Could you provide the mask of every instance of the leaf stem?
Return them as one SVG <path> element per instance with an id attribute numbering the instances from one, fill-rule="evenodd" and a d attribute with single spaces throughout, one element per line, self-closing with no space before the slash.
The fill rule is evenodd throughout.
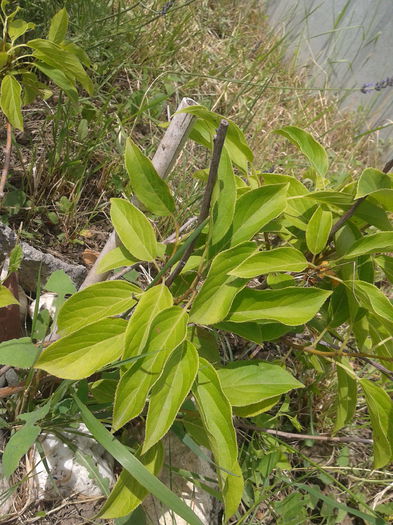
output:
<path id="1" fill-rule="evenodd" d="M 1 176 L 0 183 L 0 202 L 4 196 L 4 190 L 10 165 L 11 154 L 12 150 L 12 127 L 9 121 L 7 119 L 6 124 L 6 132 L 7 134 L 6 139 L 6 143 L 4 151 L 4 163 Z"/>

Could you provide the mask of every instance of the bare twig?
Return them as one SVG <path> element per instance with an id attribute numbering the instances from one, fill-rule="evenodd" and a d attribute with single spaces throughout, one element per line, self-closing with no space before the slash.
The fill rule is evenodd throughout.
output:
<path id="1" fill-rule="evenodd" d="M 272 429 L 265 428 L 242 422 L 238 422 L 235 426 L 242 428 L 259 432 L 263 432 L 274 436 L 281 437 L 288 439 L 305 440 L 313 440 L 327 442 L 355 443 L 373 444 L 373 439 L 362 438 L 354 436 L 350 437 L 348 436 L 336 437 L 338 436 L 317 435 L 313 435 L 296 433 L 292 433 L 280 431 Z"/>
<path id="2" fill-rule="evenodd" d="M 209 214 L 212 194 L 217 178 L 219 164 L 224 143 L 229 123 L 223 119 L 220 123 L 214 141 L 213 153 L 210 167 L 208 179 L 205 190 L 197 223 L 198 226 L 203 223 Z M 170 286 L 178 275 L 179 275 L 193 251 L 196 240 L 196 239 L 190 244 L 176 267 L 166 281 L 166 285 Z"/>
<path id="3" fill-rule="evenodd" d="M 335 224 L 332 227 L 329 237 L 330 242 L 334 236 L 353 215 L 357 209 L 367 197 L 367 195 L 356 200 L 350 208 L 345 212 L 343 216 L 339 218 Z M 393 167 L 393 159 L 392 159 L 386 163 L 383 169 L 383 173 L 388 173 Z"/>
<path id="4" fill-rule="evenodd" d="M 4 196 L 4 190 L 9 170 L 10 164 L 11 155 L 12 147 L 12 129 L 11 125 L 7 120 L 6 125 L 6 144 L 4 150 L 4 161 L 0 183 L 0 200 L 2 200 Z"/>

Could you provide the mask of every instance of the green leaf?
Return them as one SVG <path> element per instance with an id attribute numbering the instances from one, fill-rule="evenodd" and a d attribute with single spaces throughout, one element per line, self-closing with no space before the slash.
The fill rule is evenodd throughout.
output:
<path id="1" fill-rule="evenodd" d="M 14 304 L 19 304 L 18 300 L 17 300 L 9 289 L 2 285 L 0 285 L 0 308 L 6 307 L 6 306 Z"/>
<path id="2" fill-rule="evenodd" d="M 359 381 L 363 390 L 366 400 L 373 430 L 374 468 L 382 468 L 393 460 L 393 402 L 385 390 L 374 383 L 366 379 L 362 379 Z"/>
<path id="3" fill-rule="evenodd" d="M 103 273 L 125 266 L 130 266 L 138 262 L 139 260 L 131 255 L 124 246 L 119 246 L 106 253 L 98 263 L 98 266 L 96 272 L 99 273 Z"/>
<path id="4" fill-rule="evenodd" d="M 299 128 L 292 126 L 287 126 L 275 131 L 275 133 L 282 135 L 298 147 L 303 154 L 307 157 L 310 163 L 321 177 L 324 177 L 328 169 L 328 157 L 324 148 L 307 132 Z"/>
<path id="5" fill-rule="evenodd" d="M 342 367 L 337 365 L 337 378 L 338 382 L 337 397 L 337 414 L 334 428 L 334 432 L 338 431 L 346 425 L 351 422 L 356 409 L 357 395 L 357 381 Z M 344 364 L 347 368 L 351 369 L 351 365 L 349 360 L 341 357 L 340 362 Z"/>
<path id="6" fill-rule="evenodd" d="M 68 28 L 69 19 L 68 14 L 65 8 L 63 8 L 56 13 L 51 20 L 51 22 L 48 34 L 48 40 L 49 40 L 58 44 L 65 40 L 66 35 Z"/>
<path id="7" fill-rule="evenodd" d="M 2 459 L 3 467 L 3 474 L 7 478 L 13 474 L 17 468 L 21 459 L 35 442 L 41 431 L 40 427 L 29 424 L 26 424 L 19 430 L 12 435 L 5 448 Z"/>
<path id="8" fill-rule="evenodd" d="M 117 198 L 111 198 L 111 208 L 110 212 L 112 222 L 118 236 L 125 247 L 132 255 L 142 261 L 152 261 L 158 256 L 158 250 L 156 238 L 153 227 L 143 213 L 126 200 Z"/>
<path id="9" fill-rule="evenodd" d="M 318 207 L 312 216 L 307 226 L 306 233 L 306 240 L 307 246 L 311 253 L 315 255 L 320 253 L 326 246 L 332 226 L 332 213 L 329 211 L 325 211 L 320 207 Z"/>
<path id="10" fill-rule="evenodd" d="M 135 295 L 143 293 L 139 287 L 125 281 L 107 281 L 94 284 L 76 293 L 66 301 L 60 310 L 57 322 L 59 330 L 62 334 L 68 334 L 107 317 L 120 314 L 131 308 L 136 302 Z"/>
<path id="11" fill-rule="evenodd" d="M 173 298 L 168 288 L 162 284 L 153 287 L 143 293 L 140 297 L 137 305 L 128 323 L 126 332 L 123 360 L 141 354 L 146 344 L 150 331 L 150 327 L 153 320 L 159 312 L 173 306 Z"/>
<path id="12" fill-rule="evenodd" d="M 224 500 L 226 521 L 236 512 L 241 500 L 243 489 L 243 483 L 241 471 L 237 459 L 238 453 L 235 430 L 233 424 L 231 406 L 223 391 L 216 371 L 209 362 L 201 358 L 199 372 L 193 390 L 200 414 L 206 431 L 217 468 L 219 483 Z"/>
<path id="13" fill-rule="evenodd" d="M 379 256 L 375 257 L 375 261 L 378 265 L 384 272 L 388 280 L 392 283 L 393 283 L 393 257 L 384 255 Z"/>
<path id="14" fill-rule="evenodd" d="M 161 216 L 166 216 L 175 213 L 175 205 L 174 200 L 165 181 L 160 178 L 149 158 L 145 156 L 135 143 L 129 137 L 126 142 L 125 153 L 125 166 L 129 176 L 131 187 L 137 198 L 147 209 L 156 215 Z"/>
<path id="15" fill-rule="evenodd" d="M 5 75 L 1 84 L 0 105 L 3 112 L 12 126 L 22 131 L 23 131 L 23 119 L 21 109 L 22 105 L 21 92 L 21 86 L 14 76 L 10 75 Z"/>
<path id="16" fill-rule="evenodd" d="M 393 323 L 393 305 L 385 295 L 375 285 L 362 281 L 346 281 L 345 285 L 352 291 L 354 296 L 358 301 L 362 307 L 374 313 L 390 323 Z"/>
<path id="17" fill-rule="evenodd" d="M 145 452 L 158 442 L 168 431 L 172 425 L 178 412 L 191 388 L 198 370 L 199 357 L 194 345 L 187 341 L 182 345 L 175 349 L 168 360 L 161 376 L 152 389 L 150 397 L 149 406 L 146 423 L 145 440 L 143 445 L 142 452 Z"/>
<path id="18" fill-rule="evenodd" d="M 130 452 L 128 448 L 119 441 L 100 423 L 79 399 L 75 398 L 81 412 L 82 418 L 87 427 L 94 437 L 127 471 L 131 475 L 144 487 L 157 498 L 191 525 L 203 525 L 201 521 L 187 505 L 160 481 Z"/>
<path id="19" fill-rule="evenodd" d="M 28 23 L 21 19 L 15 19 L 8 23 L 8 32 L 10 37 L 13 42 L 28 31 L 28 30 L 33 29 L 35 28 L 35 24 L 31 23 Z"/>
<path id="20" fill-rule="evenodd" d="M 392 176 L 381 171 L 373 168 L 366 168 L 362 173 L 359 179 L 357 186 L 357 190 L 355 200 L 382 190 L 389 190 L 393 189 L 393 180 Z"/>
<path id="21" fill-rule="evenodd" d="M 225 241 L 225 237 L 232 225 L 234 215 L 236 199 L 236 184 L 231 162 L 228 153 L 223 149 L 219 163 L 217 179 L 212 196 L 211 209 L 211 221 L 210 232 L 211 254 L 216 253 L 220 248 L 220 242 Z"/>
<path id="22" fill-rule="evenodd" d="M 251 256 L 245 260 L 238 266 L 229 272 L 229 274 L 244 278 L 251 278 L 272 272 L 301 272 L 308 266 L 308 262 L 302 253 L 294 248 L 286 247 L 280 247 L 269 251 L 259 252 Z"/>
<path id="23" fill-rule="evenodd" d="M 393 232 L 379 232 L 362 237 L 354 242 L 349 248 L 346 252 L 343 258 L 346 259 L 354 258 L 363 255 L 375 253 L 387 252 L 391 252 L 393 249 Z"/>
<path id="24" fill-rule="evenodd" d="M 248 169 L 248 163 L 253 161 L 253 154 L 248 146 L 243 133 L 235 123 L 226 119 L 229 123 L 225 141 L 225 148 L 232 162 L 238 166 L 243 172 L 247 173 Z M 198 136 L 200 142 L 208 148 L 212 148 L 212 138 L 223 117 L 218 114 L 213 112 L 202 106 L 194 105 L 181 110 L 181 112 L 189 113 L 198 117 L 194 123 L 194 128 L 199 131 Z M 192 138 L 197 138 L 193 135 L 194 129 L 191 134 Z"/>
<path id="25" fill-rule="evenodd" d="M 302 388 L 305 386 L 297 380 L 286 370 L 280 366 L 266 362 L 258 361 L 236 361 L 218 370 L 218 374 L 223 391 L 232 406 L 246 406 L 252 404 L 258 403 L 264 400 L 286 393 L 295 388 Z"/>
<path id="26" fill-rule="evenodd" d="M 288 185 L 287 196 L 287 204 L 285 210 L 285 214 L 288 215 L 298 217 L 302 216 L 307 213 L 309 209 L 313 207 L 315 203 L 307 198 L 312 196 L 307 187 L 294 177 L 286 175 L 274 173 L 264 173 L 262 176 L 265 184 L 269 185 L 282 184 Z"/>
<path id="27" fill-rule="evenodd" d="M 291 331 L 293 329 L 280 323 L 272 323 L 266 322 L 262 323 L 252 322 L 237 323 L 224 321 L 226 322 L 217 323 L 216 328 L 227 331 L 227 332 L 236 334 L 247 340 L 253 341 L 258 344 L 267 341 L 275 340 Z"/>
<path id="28" fill-rule="evenodd" d="M 266 399 L 265 399 L 257 403 L 243 406 L 234 406 L 233 411 L 236 416 L 245 418 L 246 417 L 254 417 L 260 414 L 270 410 L 280 401 L 281 396 L 278 396 Z"/>
<path id="29" fill-rule="evenodd" d="M 39 349 L 34 346 L 30 338 L 26 337 L 5 341 L 0 344 L 0 364 L 22 368 L 30 368 L 34 363 L 39 354 Z"/>
<path id="30" fill-rule="evenodd" d="M 48 65 L 42 62 L 37 62 L 37 60 L 34 64 L 35 67 L 43 73 L 51 80 L 69 96 L 69 98 L 75 102 L 78 100 L 78 93 L 74 82 L 64 74 L 61 70 L 54 67 Z"/>
<path id="31" fill-rule="evenodd" d="M 144 499 L 148 494 L 148 490 L 137 481 L 127 470 L 123 469 L 112 491 L 104 505 L 97 516 L 97 518 L 104 519 L 111 519 L 125 516 L 134 510 Z M 144 467 L 150 472 L 156 476 L 160 473 L 164 459 L 164 452 L 162 443 L 159 443 L 147 452 L 138 458 Z"/>
<path id="32" fill-rule="evenodd" d="M 122 319 L 103 319 L 62 338 L 52 344 L 42 352 L 35 366 L 36 368 L 43 369 L 55 376 L 67 379 L 81 379 L 89 376 L 104 366 L 116 360 L 122 355 L 124 335 L 126 327 L 126 321 Z"/>
<path id="33" fill-rule="evenodd" d="M 187 327 L 188 315 L 184 309 L 178 306 L 173 306 L 158 313 L 151 325 L 149 337 L 144 350 L 144 355 L 131 366 L 121 378 L 116 393 L 113 418 L 113 427 L 116 431 L 129 421 L 140 414 L 144 407 L 149 390 L 158 380 L 169 357 L 175 348 L 181 344 L 187 335 Z"/>
<path id="34" fill-rule="evenodd" d="M 278 216 L 284 211 L 286 204 L 287 185 L 267 185 L 257 189 L 249 191 L 240 197 L 237 202 L 233 222 L 233 234 L 231 242 L 232 246 L 249 240 L 267 224 Z"/>
<path id="35" fill-rule="evenodd" d="M 118 382 L 118 379 L 101 379 L 88 385 L 95 399 L 99 403 L 113 403 Z"/>
<path id="36" fill-rule="evenodd" d="M 229 275 L 229 271 L 239 265 L 239 263 L 256 251 L 256 246 L 254 242 L 246 242 L 222 252 L 214 258 L 206 279 L 195 300 L 191 309 L 190 318 L 192 322 L 200 324 L 213 324 L 222 321 L 226 316 L 237 293 L 245 286 L 247 279 L 242 279 Z"/>
<path id="37" fill-rule="evenodd" d="M 62 270 L 55 270 L 49 277 L 44 287 L 45 290 L 58 294 L 59 296 L 63 296 L 69 294 L 73 294 L 77 291 L 75 285 L 69 276 Z"/>
<path id="38" fill-rule="evenodd" d="M 292 326 L 300 325 L 308 322 L 316 315 L 323 304 L 331 294 L 333 292 L 315 288 L 288 287 L 283 289 L 269 290 L 256 290 L 248 288 L 244 289 L 236 296 L 227 320 L 233 322 L 241 322 L 255 321 L 267 319 L 280 322 L 287 325 Z"/>

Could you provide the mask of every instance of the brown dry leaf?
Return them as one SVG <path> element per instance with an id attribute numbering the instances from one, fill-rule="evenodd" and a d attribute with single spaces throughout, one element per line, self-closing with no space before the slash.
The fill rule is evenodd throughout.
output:
<path id="1" fill-rule="evenodd" d="M 83 252 L 81 256 L 82 259 L 84 263 L 85 264 L 89 266 L 93 265 L 97 259 L 99 255 L 98 251 L 87 248 Z"/>

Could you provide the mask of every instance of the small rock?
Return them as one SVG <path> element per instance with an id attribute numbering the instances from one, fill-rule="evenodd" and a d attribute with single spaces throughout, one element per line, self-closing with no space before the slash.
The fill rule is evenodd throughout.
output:
<path id="1" fill-rule="evenodd" d="M 0 264 L 3 263 L 8 254 L 16 244 L 16 236 L 10 227 L 0 222 Z"/>
<path id="2" fill-rule="evenodd" d="M 21 244 L 24 256 L 19 273 L 19 278 L 21 286 L 26 290 L 35 292 L 38 275 L 41 269 L 40 278 L 44 284 L 51 273 L 58 270 L 63 270 L 72 280 L 77 288 L 82 283 L 87 273 L 87 269 L 81 265 L 76 265 L 67 263 L 51 255 L 40 251 L 31 246 L 23 241 Z"/>
<path id="3" fill-rule="evenodd" d="M 16 372 L 13 368 L 11 368 L 4 374 L 6 382 L 8 385 L 9 386 L 17 386 L 19 383 L 19 378 Z"/>

